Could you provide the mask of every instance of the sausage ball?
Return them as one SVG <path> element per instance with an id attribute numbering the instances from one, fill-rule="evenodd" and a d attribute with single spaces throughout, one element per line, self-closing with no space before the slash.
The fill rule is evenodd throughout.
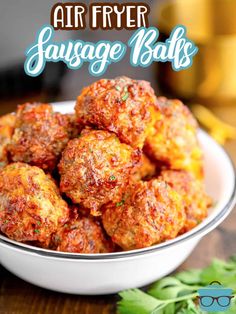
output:
<path id="1" fill-rule="evenodd" d="M 119 139 L 113 134 L 106 131 L 96 130 L 84 130 L 79 138 L 71 140 L 64 151 L 59 166 L 59 172 L 61 176 L 60 187 L 61 191 L 65 193 L 75 203 L 81 204 L 84 207 L 90 209 L 92 215 L 99 215 L 99 210 L 101 206 L 111 201 L 117 202 L 120 198 L 126 189 L 132 172 L 139 161 L 140 157 L 140 152 L 134 150 L 128 145 L 120 143 Z"/>
<path id="2" fill-rule="evenodd" d="M 16 128 L 12 138 L 12 142 L 8 147 L 11 159 L 15 162 L 19 161 L 31 164 L 50 172 L 55 168 L 62 151 L 69 140 L 71 129 L 71 123 L 69 115 L 63 115 L 59 113 L 54 113 L 51 105 L 47 104 L 28 104 L 28 103 L 18 107 L 16 118 Z"/>
<path id="3" fill-rule="evenodd" d="M 169 100 L 163 97 L 157 98 L 157 103 L 154 128 L 147 138 L 145 144 L 144 150 L 149 157 L 164 164 L 169 168 L 177 170 L 184 170 L 191 171 L 198 178 L 203 178 L 203 155 L 197 139 L 197 123 L 187 107 L 179 100 Z"/>
<path id="4" fill-rule="evenodd" d="M 49 175 L 46 175 L 43 170 L 37 167 L 22 163 L 12 163 L 1 169 L 0 174 L 0 229 L 2 233 L 6 235 L 11 239 L 21 242 L 34 242 L 43 247 L 48 247 L 53 233 L 63 224 L 69 219 L 69 210 L 67 205 L 60 195 L 57 187 Z"/>
<path id="5" fill-rule="evenodd" d="M 115 247 L 105 234 L 99 222 L 94 220 L 92 217 L 80 217 L 72 220 L 57 231 L 57 232 L 53 237 L 54 245 L 56 246 L 56 250 L 59 251 L 77 253 L 105 253 L 112 252 Z"/>
<path id="6" fill-rule="evenodd" d="M 183 228 L 181 229 L 180 233 L 184 233 L 192 229 L 206 218 L 208 214 L 208 209 L 212 204 L 211 198 L 207 195 L 205 191 L 203 182 L 200 180 L 196 180 L 193 175 L 185 171 L 181 171 L 163 170 L 161 174 L 160 178 L 166 182 L 183 197 L 184 204 L 186 215 L 186 220 Z"/>
<path id="7" fill-rule="evenodd" d="M 146 137 L 149 131 L 149 127 L 152 122 L 150 108 L 155 105 L 156 99 L 154 92 L 149 83 L 145 81 L 138 81 L 125 77 L 119 77 L 115 79 L 102 79 L 83 89 L 82 94 L 78 96 L 75 110 L 79 122 L 85 125 L 96 126 L 98 129 L 107 130 L 114 133 L 119 137 L 120 141 L 130 145 L 135 148 L 137 147 L 142 148 Z"/>
<path id="8" fill-rule="evenodd" d="M 8 162 L 7 150 L 7 146 L 10 142 L 14 131 L 15 124 L 15 120 L 16 118 L 14 114 L 6 114 L 8 115 L 1 116 L 0 119 L 0 167 L 1 167 L 5 166 Z"/>
<path id="9" fill-rule="evenodd" d="M 179 194 L 171 188 L 163 181 L 156 179 L 146 182 L 141 181 L 135 184 L 131 190 L 130 194 L 127 198 L 116 204 L 109 204 L 104 207 L 104 211 L 102 217 L 103 225 L 107 233 L 112 239 L 112 241 L 121 247 L 125 250 L 137 249 L 147 247 L 171 239 L 175 238 L 184 225 L 185 219 L 185 213 L 182 204 L 182 200 Z"/>

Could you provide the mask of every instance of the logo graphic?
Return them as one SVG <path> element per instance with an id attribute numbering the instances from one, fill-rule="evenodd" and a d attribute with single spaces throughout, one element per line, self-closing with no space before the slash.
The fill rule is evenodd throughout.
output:
<path id="1" fill-rule="evenodd" d="M 231 304 L 231 299 L 233 298 L 232 293 L 233 290 L 229 288 L 226 288 L 219 283 L 218 281 L 215 281 L 211 283 L 211 284 L 204 288 L 198 290 L 199 296 L 199 304 L 201 309 L 208 312 L 216 312 L 221 311 L 223 312 L 229 309 Z"/>

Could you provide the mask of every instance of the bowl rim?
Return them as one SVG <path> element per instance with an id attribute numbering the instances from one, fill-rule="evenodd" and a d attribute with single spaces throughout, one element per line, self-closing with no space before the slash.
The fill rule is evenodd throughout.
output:
<path id="1" fill-rule="evenodd" d="M 28 244 L 24 244 L 10 239 L 0 234 L 0 243 L 15 249 L 21 250 L 25 252 L 32 253 L 46 257 L 51 257 L 59 259 L 64 259 L 81 260 L 90 261 L 94 260 L 97 261 L 114 260 L 121 259 L 143 255 L 158 252 L 162 250 L 167 249 L 175 245 L 178 245 L 188 240 L 193 239 L 198 237 L 202 237 L 219 225 L 222 220 L 227 217 L 233 208 L 236 201 L 236 170 L 233 162 L 231 158 L 224 148 L 217 144 L 219 148 L 223 151 L 231 164 L 234 178 L 232 193 L 227 203 L 212 220 L 198 229 L 194 228 L 188 232 L 173 239 L 168 241 L 145 248 L 128 251 L 116 252 L 111 253 L 89 254 L 61 252 L 41 248 L 33 246 Z M 212 139 L 206 132 L 201 130 L 207 136 Z"/>
<path id="2" fill-rule="evenodd" d="M 234 179 L 233 184 L 232 192 L 226 204 L 213 219 L 208 221 L 208 223 L 202 225 L 202 227 L 200 223 L 198 230 L 196 227 L 182 235 L 178 236 L 174 239 L 148 247 L 129 251 L 116 252 L 110 253 L 106 253 L 86 254 L 78 253 L 60 252 L 33 246 L 29 244 L 21 243 L 10 239 L 0 234 L 0 244 L 11 247 L 12 249 L 16 249 L 21 250 L 25 252 L 32 253 L 46 257 L 51 257 L 59 259 L 86 260 L 86 261 L 111 260 L 121 259 L 138 256 L 146 254 L 155 253 L 160 251 L 182 243 L 188 240 L 196 238 L 201 238 L 216 227 L 226 218 L 233 208 L 236 201 L 236 169 L 232 160 L 229 154 L 225 150 L 222 146 L 215 142 L 211 136 L 200 128 L 200 132 L 209 139 L 214 142 L 226 157 L 232 169 L 232 174 Z M 60 103 L 70 103 L 72 102 L 68 101 Z M 55 103 L 52 105 L 58 105 L 59 103 Z"/>

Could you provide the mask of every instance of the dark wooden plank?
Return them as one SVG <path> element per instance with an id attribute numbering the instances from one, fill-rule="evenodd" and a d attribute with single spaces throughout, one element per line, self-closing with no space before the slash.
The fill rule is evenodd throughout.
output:
<path id="1" fill-rule="evenodd" d="M 102 296 L 98 297 L 80 296 L 57 293 L 34 286 L 18 278 L 10 273 L 2 267 L 0 269 L 0 276 L 1 280 L 0 285 L 0 314 L 10 314 L 19 313 L 36 314 L 34 313 L 50 314 L 54 313 L 59 314 L 75 313 L 88 314 L 110 314 L 115 312 L 115 303 L 117 299 L 117 296 Z"/>

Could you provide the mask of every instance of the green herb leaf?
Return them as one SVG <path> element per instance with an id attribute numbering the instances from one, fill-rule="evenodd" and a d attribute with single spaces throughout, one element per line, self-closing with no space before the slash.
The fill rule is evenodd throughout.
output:
<path id="1" fill-rule="evenodd" d="M 163 314 L 171 314 L 176 313 L 176 308 L 175 303 L 170 303 L 172 304 L 168 304 L 163 310 Z"/>
<path id="2" fill-rule="evenodd" d="M 120 297 L 121 296 L 122 300 L 118 302 L 118 313 L 123 314 L 149 314 L 153 312 L 160 304 L 163 304 L 161 302 L 138 289 L 132 289 L 119 293 Z"/>
<path id="3" fill-rule="evenodd" d="M 35 229 L 34 232 L 38 234 L 39 232 L 40 234 L 40 230 L 39 229 Z"/>
<path id="4" fill-rule="evenodd" d="M 224 314 L 236 314 L 236 302 L 235 298 L 236 288 L 236 256 L 234 256 L 227 262 L 220 260 L 214 260 L 211 265 L 202 270 L 196 269 L 181 272 L 172 277 L 166 277 L 154 283 L 146 294 L 138 289 L 129 290 L 119 293 L 122 299 L 118 304 L 118 309 L 120 314 L 205 314 L 201 310 L 196 301 L 196 297 L 198 296 L 197 290 L 200 288 L 210 284 L 213 280 L 218 280 L 225 286 L 234 289 L 234 297 L 231 308 Z M 222 314 L 220 313 L 208 313 L 211 314 Z M 119 202 L 119 206 L 123 202 Z"/>
<path id="5" fill-rule="evenodd" d="M 115 181 L 116 179 L 117 178 L 113 175 L 111 175 L 109 179 L 111 181 Z"/>
<path id="6" fill-rule="evenodd" d="M 118 91 L 121 91 L 121 87 L 117 85 L 116 87 L 115 85 L 115 89 Z"/>
<path id="7" fill-rule="evenodd" d="M 189 285 L 198 285 L 201 281 L 201 276 L 202 270 L 196 269 L 191 269 L 193 270 L 189 270 L 181 272 L 175 275 L 175 278 L 179 279 L 182 282 Z"/>
<path id="8" fill-rule="evenodd" d="M 227 262 L 221 260 L 215 259 L 210 266 L 204 269 L 203 270 L 201 274 L 201 281 L 203 285 L 207 285 L 213 281 L 218 280 L 225 286 L 231 287 L 232 289 L 236 290 L 236 263 L 233 262 L 232 259 Z"/>
<path id="9" fill-rule="evenodd" d="M 116 205 L 116 207 L 119 207 L 124 205 L 125 201 L 125 200 L 120 201 L 122 202 L 117 202 Z"/>
<path id="10" fill-rule="evenodd" d="M 122 101 L 126 101 L 129 97 L 129 93 L 128 92 L 124 92 L 126 93 L 122 96 Z"/>
<path id="11" fill-rule="evenodd" d="M 182 289 L 181 283 L 176 279 L 172 277 L 167 277 L 153 284 L 149 291 L 147 292 L 151 295 L 159 299 L 165 300 L 168 299 L 175 298 L 179 295 L 178 294 Z"/>
<path id="12" fill-rule="evenodd" d="M 176 313 L 179 314 L 203 314 L 205 313 L 201 311 L 199 307 L 195 305 L 195 304 L 192 300 L 188 300 L 186 303 L 182 303 L 182 308 Z"/>

